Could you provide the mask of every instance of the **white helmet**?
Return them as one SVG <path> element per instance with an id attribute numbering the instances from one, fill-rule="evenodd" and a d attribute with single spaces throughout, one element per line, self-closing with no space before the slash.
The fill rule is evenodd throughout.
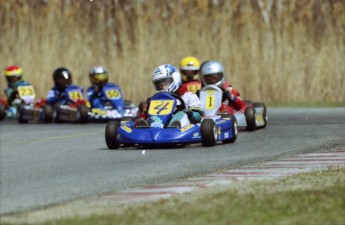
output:
<path id="1" fill-rule="evenodd" d="M 155 88 L 157 92 L 173 92 L 177 91 L 182 84 L 181 77 L 179 72 L 177 68 L 171 65 L 167 64 L 163 64 L 155 69 L 152 75 L 152 81 Z"/>
<path id="2" fill-rule="evenodd" d="M 224 84 L 225 80 L 224 75 L 224 69 L 221 63 L 217 61 L 210 60 L 205 62 L 201 65 L 200 72 L 200 80 L 202 81 L 203 85 L 213 84 L 218 86 L 220 87 Z"/>

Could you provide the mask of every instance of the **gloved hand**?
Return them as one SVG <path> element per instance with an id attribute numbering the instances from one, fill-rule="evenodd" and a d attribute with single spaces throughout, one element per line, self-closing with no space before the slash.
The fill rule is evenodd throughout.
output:
<path id="1" fill-rule="evenodd" d="M 228 99 L 232 102 L 236 101 L 235 100 L 235 96 L 228 90 L 227 90 L 223 92 L 223 98 L 222 96 L 223 100 L 224 102 L 227 98 Z"/>
<path id="2" fill-rule="evenodd" d="M 9 96 L 8 99 L 8 104 L 11 105 L 12 105 L 13 101 L 17 99 L 18 97 L 18 91 L 16 90 L 10 90 L 12 91 L 8 91 L 5 93 Z"/>
<path id="3" fill-rule="evenodd" d="M 189 119 L 192 123 L 196 123 L 200 122 L 202 118 L 200 113 L 199 112 L 189 111 L 185 111 L 185 112 L 187 115 Z"/>

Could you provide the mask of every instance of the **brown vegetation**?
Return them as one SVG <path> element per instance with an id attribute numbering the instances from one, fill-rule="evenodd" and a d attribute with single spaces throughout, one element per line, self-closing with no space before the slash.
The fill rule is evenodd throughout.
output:
<path id="1" fill-rule="evenodd" d="M 267 102 L 300 103 L 312 102 L 345 103 L 345 4 L 343 0 L 293 0 L 289 1 L 261 0 L 136 0 L 26 0 L 0 0 L 0 49 L 1 55 L 0 68 L 3 72 L 8 65 L 17 64 L 23 68 L 26 80 L 33 83 L 39 96 L 45 97 L 48 91 L 53 85 L 51 74 L 54 69 L 63 65 L 72 71 L 75 83 L 85 87 L 89 86 L 88 73 L 89 67 L 95 64 L 105 65 L 111 73 L 110 81 L 120 84 L 126 98 L 138 102 L 153 93 L 150 77 L 155 67 L 161 64 L 168 63 L 178 66 L 179 60 L 186 55 L 196 56 L 202 61 L 210 59 L 219 60 L 224 64 L 230 83 L 239 90 L 243 98 Z M 4 76 L 0 76 L 0 90 L 6 87 Z"/>

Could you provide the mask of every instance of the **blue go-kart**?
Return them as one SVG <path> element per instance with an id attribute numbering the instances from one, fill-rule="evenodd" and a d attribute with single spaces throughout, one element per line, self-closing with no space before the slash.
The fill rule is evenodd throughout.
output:
<path id="1" fill-rule="evenodd" d="M 83 90 L 81 87 L 74 85 L 69 85 L 66 89 L 65 91 L 66 99 L 54 104 L 53 111 L 53 120 L 58 123 L 65 122 L 87 123 L 88 121 L 88 114 L 87 101 L 84 99 Z"/>
<path id="2" fill-rule="evenodd" d="M 103 87 L 102 92 L 102 97 L 92 101 L 92 106 L 89 111 L 88 115 L 89 121 L 98 122 L 105 122 L 111 120 L 120 120 L 125 118 L 134 120 L 138 115 L 139 108 L 132 103 L 128 100 L 124 100 L 120 89 L 116 84 L 108 83 Z"/>
<path id="3" fill-rule="evenodd" d="M 228 116 L 225 118 L 220 117 L 222 116 L 208 117 L 204 118 L 200 124 L 190 124 L 181 128 L 175 127 L 166 127 L 174 113 L 186 109 L 185 104 L 182 98 L 178 95 L 166 92 L 159 92 L 151 98 L 148 111 L 148 121 L 149 127 L 136 127 L 134 121 L 117 121 L 113 120 L 108 122 L 105 131 L 105 137 L 106 143 L 109 149 L 117 149 L 122 146 L 131 146 L 135 145 L 148 146 L 184 145 L 188 144 L 201 142 L 205 147 L 214 146 L 218 140 L 224 143 L 231 143 L 235 141 L 237 137 L 237 123 L 234 116 Z"/>

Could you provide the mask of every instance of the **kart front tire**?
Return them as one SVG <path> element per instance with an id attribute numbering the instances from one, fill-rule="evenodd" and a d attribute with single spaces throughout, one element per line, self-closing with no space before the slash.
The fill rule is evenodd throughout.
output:
<path id="1" fill-rule="evenodd" d="M 79 115 L 78 122 L 81 123 L 87 123 L 88 119 L 88 107 L 87 109 L 86 105 L 80 105 L 77 107 L 77 111 L 79 112 L 77 112 Z"/>
<path id="2" fill-rule="evenodd" d="M 231 117 L 232 125 L 232 138 L 228 139 L 222 141 L 222 143 L 226 144 L 229 143 L 234 143 L 236 141 L 238 134 L 238 124 L 235 116 L 233 115 L 228 115 Z"/>
<path id="3" fill-rule="evenodd" d="M 6 115 L 6 113 L 5 106 L 1 104 L 0 105 L 0 121 L 5 119 Z"/>
<path id="4" fill-rule="evenodd" d="M 202 141 L 202 145 L 205 147 L 211 147 L 215 145 L 217 140 L 217 128 L 215 122 L 211 119 L 204 119 L 201 124 L 200 129 Z"/>
<path id="5" fill-rule="evenodd" d="M 111 120 L 110 122 L 109 120 L 106 126 L 105 135 L 106 146 L 107 144 L 108 149 L 117 149 L 120 147 L 120 143 L 116 140 L 117 134 L 117 128 L 119 127 L 120 123 L 119 121 Z"/>
<path id="6" fill-rule="evenodd" d="M 53 107 L 53 120 L 57 123 L 62 123 L 62 119 L 61 121 L 60 116 L 59 112 L 60 110 L 60 105 L 59 103 L 55 103 Z"/>
<path id="7" fill-rule="evenodd" d="M 29 120 L 25 119 L 22 118 L 24 110 L 24 106 L 23 105 L 19 105 L 17 113 L 18 113 L 18 122 L 22 124 L 27 123 L 29 122 L 27 121 Z"/>
<path id="8" fill-rule="evenodd" d="M 50 105 L 44 105 L 43 110 L 43 122 L 46 123 L 51 123 L 53 120 L 53 107 Z"/>
<path id="9" fill-rule="evenodd" d="M 246 107 L 245 112 L 244 112 L 247 124 L 246 130 L 249 131 L 254 131 L 256 128 L 256 116 L 255 109 L 256 108 L 250 106 Z"/>

